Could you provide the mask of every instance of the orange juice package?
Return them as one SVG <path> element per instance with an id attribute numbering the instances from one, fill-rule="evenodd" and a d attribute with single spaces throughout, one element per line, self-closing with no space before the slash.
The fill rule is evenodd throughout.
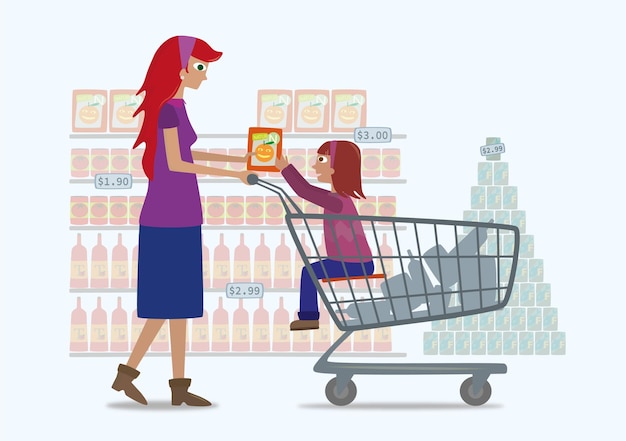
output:
<path id="1" fill-rule="evenodd" d="M 136 90 L 122 89 L 115 89 L 109 91 L 109 130 L 112 132 L 138 132 L 141 127 L 143 119 L 143 112 L 136 116 L 133 116 L 144 98 L 142 95 L 136 95 Z"/>
<path id="2" fill-rule="evenodd" d="M 334 132 L 352 132 L 356 128 L 366 126 L 366 90 L 332 90 L 332 126 L 331 130 Z"/>
<path id="3" fill-rule="evenodd" d="M 92 90 L 80 89 L 73 91 L 72 104 L 72 131 L 77 132 L 105 132 L 107 128 L 107 90 Z"/>
<path id="4" fill-rule="evenodd" d="M 292 102 L 293 92 L 290 90 L 263 89 L 258 91 L 257 106 L 257 125 L 264 127 L 279 128 L 286 132 L 292 131 Z"/>
<path id="5" fill-rule="evenodd" d="M 259 127 L 250 127 L 248 134 L 248 152 L 255 153 L 248 158 L 247 169 L 253 171 L 261 171 L 278 172 L 276 165 L 276 158 L 282 156 L 282 130 L 277 128 Z"/>
<path id="6" fill-rule="evenodd" d="M 321 90 L 303 89 L 295 91 L 294 108 L 294 112 L 295 122 L 294 131 L 299 132 L 327 132 L 329 129 L 329 117 L 330 113 L 329 94 L 329 90 Z"/>

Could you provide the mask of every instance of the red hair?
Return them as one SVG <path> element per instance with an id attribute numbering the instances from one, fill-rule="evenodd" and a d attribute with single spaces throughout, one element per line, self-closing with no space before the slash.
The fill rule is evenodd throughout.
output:
<path id="1" fill-rule="evenodd" d="M 176 36 L 168 39 L 157 49 L 150 64 L 143 84 L 136 94 L 146 93 L 144 98 L 134 115 L 144 112 L 144 121 L 133 147 L 134 148 L 145 142 L 145 149 L 142 161 L 144 171 L 148 179 L 152 179 L 153 175 L 157 141 L 158 127 L 158 118 L 161 107 L 176 94 L 181 82 L 180 69 L 187 69 L 187 64 L 181 61 L 181 47 L 190 42 L 193 46 L 189 54 L 183 54 L 182 59 L 190 55 L 203 61 L 208 62 L 217 61 L 223 53 L 213 50 L 204 40 Z"/>
<path id="2" fill-rule="evenodd" d="M 351 141 L 338 140 L 336 141 L 327 141 L 319 147 L 317 153 L 324 155 L 331 155 L 331 162 L 334 172 L 331 177 L 334 188 L 337 193 L 343 196 L 349 196 L 357 199 L 361 198 L 365 199 L 362 189 L 361 178 L 361 155 L 359 147 Z M 331 149 L 331 143 L 334 143 L 335 147 Z"/>

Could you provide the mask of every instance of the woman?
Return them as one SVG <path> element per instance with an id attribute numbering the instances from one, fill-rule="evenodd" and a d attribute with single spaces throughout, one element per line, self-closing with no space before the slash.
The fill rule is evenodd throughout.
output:
<path id="1" fill-rule="evenodd" d="M 322 207 L 324 214 L 354 216 L 358 214 L 352 198 L 365 198 L 361 186 L 361 154 L 357 145 L 349 141 L 330 141 L 320 145 L 313 168 L 318 175 L 318 181 L 331 184 L 330 191 L 308 183 L 286 157 L 277 159 L 276 165 L 287 182 L 299 196 Z M 327 258 L 311 264 L 317 278 L 354 276 L 374 273 L 374 265 L 369 247 L 360 221 L 337 219 L 324 219 L 323 226 Z M 299 319 L 290 324 L 291 331 L 314 329 L 319 329 L 319 313 L 317 301 L 317 289 L 306 267 L 303 267 L 301 275 Z"/>
<path id="2" fill-rule="evenodd" d="M 196 164 L 193 160 L 204 160 L 245 162 L 247 158 L 193 151 L 189 148 L 198 139 L 187 117 L 183 95 L 186 88 L 197 89 L 206 78 L 206 71 L 210 63 L 218 60 L 223 53 L 214 50 L 205 42 L 194 37 L 176 36 L 165 41 L 157 50 L 149 67 L 143 84 L 137 94 L 145 92 L 145 98 L 135 114 L 144 111 L 144 121 L 133 148 L 145 143 L 142 165 L 149 180 L 147 193 L 140 217 L 139 236 L 137 301 L 138 316 L 147 320 L 126 364 L 120 364 L 112 387 L 140 403 L 147 404 L 146 399 L 131 382 L 140 374 L 136 369 L 165 320 L 169 321 L 173 376 L 170 381 L 172 405 L 209 406 L 211 402 L 187 391 L 191 381 L 184 374 L 187 319 L 203 315 L 202 253 L 201 227 L 203 219 L 196 174 L 205 174 L 236 177 L 245 183 L 249 172 L 225 170 Z"/>

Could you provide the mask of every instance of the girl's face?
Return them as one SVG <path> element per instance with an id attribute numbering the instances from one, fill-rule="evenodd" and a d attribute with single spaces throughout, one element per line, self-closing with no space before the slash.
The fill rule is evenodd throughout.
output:
<path id="1" fill-rule="evenodd" d="M 320 182 L 332 183 L 332 174 L 334 173 L 334 169 L 330 167 L 330 155 L 324 155 L 317 153 L 315 161 L 312 167 L 318 175 L 317 177 Z"/>
<path id="2" fill-rule="evenodd" d="M 190 57 L 187 68 L 186 72 L 183 68 L 181 71 L 181 77 L 185 77 L 181 81 L 183 86 L 192 88 L 194 89 L 198 89 L 203 81 L 207 79 L 206 74 L 208 67 L 208 63 L 193 57 Z"/>

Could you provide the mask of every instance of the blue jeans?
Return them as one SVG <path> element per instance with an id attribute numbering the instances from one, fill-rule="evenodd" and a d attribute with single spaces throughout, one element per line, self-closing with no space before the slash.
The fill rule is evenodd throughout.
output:
<path id="1" fill-rule="evenodd" d="M 344 262 L 328 259 L 322 259 L 324 260 L 312 263 L 311 266 L 318 280 L 327 277 L 337 277 L 354 276 L 371 275 L 374 270 L 374 265 L 373 261 L 365 262 Z M 319 313 L 317 301 L 317 290 L 315 284 L 311 278 L 309 272 L 306 267 L 302 267 L 300 290 L 300 309 L 298 313 L 299 320 L 319 320 Z M 365 273 L 362 269 L 365 268 Z"/>

